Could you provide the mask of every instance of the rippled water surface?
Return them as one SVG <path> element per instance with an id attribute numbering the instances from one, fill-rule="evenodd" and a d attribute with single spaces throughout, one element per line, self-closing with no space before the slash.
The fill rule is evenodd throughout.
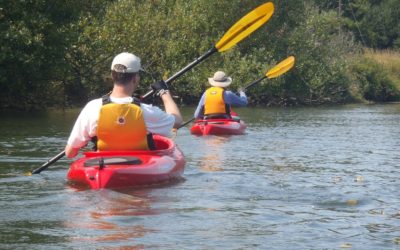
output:
<path id="1" fill-rule="evenodd" d="M 248 126 L 247 133 L 241 136 L 221 137 L 212 136 L 198 137 L 190 135 L 188 126 L 179 130 L 175 140 L 184 153 L 187 162 L 183 181 L 163 186 L 124 190 L 78 190 L 66 181 L 66 172 L 71 161 L 63 158 L 39 175 L 26 176 L 25 173 L 40 166 L 62 150 L 78 111 L 63 112 L 0 114 L 0 249 L 400 249 L 400 104 L 384 105 L 353 105 L 333 107 L 305 108 L 249 108 L 236 110 Z M 194 107 L 183 109 L 185 118 L 189 119 Z"/>

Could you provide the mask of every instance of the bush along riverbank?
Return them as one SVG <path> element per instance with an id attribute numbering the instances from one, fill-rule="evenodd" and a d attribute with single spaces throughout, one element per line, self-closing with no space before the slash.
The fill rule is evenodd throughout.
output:
<path id="1" fill-rule="evenodd" d="M 133 53 L 142 58 L 142 65 L 146 72 L 141 75 L 141 84 L 138 93 L 146 93 L 152 83 L 172 76 L 195 58 L 205 53 L 229 27 L 250 10 L 264 4 L 266 0 L 218 1 L 209 0 L 139 1 L 122 0 L 118 1 L 98 0 L 82 5 L 82 1 L 75 0 L 71 1 L 61 0 L 52 5 L 45 1 L 6 1 L 0 11 L 0 16 L 5 28 L 0 31 L 1 42 L 0 59 L 0 109 L 44 109 L 52 107 L 80 107 L 91 99 L 99 97 L 110 90 L 110 65 L 113 57 L 124 50 Z M 296 59 L 296 65 L 290 72 L 276 79 L 267 79 L 248 91 L 251 105 L 282 106 L 331 104 L 361 101 L 382 102 L 399 101 L 399 65 L 400 33 L 396 27 L 399 11 L 397 0 L 345 2 L 333 2 L 328 4 L 323 0 L 305 1 L 279 1 L 275 3 L 274 13 L 270 21 L 233 49 L 214 56 L 172 83 L 172 91 L 183 104 L 197 102 L 201 95 L 208 86 L 207 79 L 218 70 L 223 70 L 234 79 L 230 89 L 236 90 L 259 78 L 269 68 L 292 54 Z M 374 51 L 360 47 L 381 49 Z"/>
<path id="2" fill-rule="evenodd" d="M 247 91 L 250 106 L 288 106 L 309 105 L 338 104 L 364 102 L 376 103 L 400 101 L 400 53 L 393 50 L 372 50 L 367 48 L 358 54 L 353 54 L 346 59 L 346 73 L 339 79 L 348 82 L 335 83 L 331 83 L 330 87 L 318 88 L 312 89 L 296 71 L 289 78 L 303 85 L 303 86 L 296 89 L 291 88 L 296 84 L 291 84 L 286 78 L 283 82 L 282 79 L 267 81 Z M 185 97 L 176 99 L 183 104 L 196 104 L 200 97 L 195 95 L 188 95 Z M 207 83 L 203 85 L 204 89 L 207 87 Z M 240 82 L 232 85 L 239 86 Z M 321 82 L 320 86 L 325 86 Z"/>
<path id="3" fill-rule="evenodd" d="M 352 77 L 352 82 L 351 87 L 352 93 L 357 99 L 375 102 L 385 102 L 400 101 L 400 53 L 392 50 L 386 50 L 376 51 L 367 49 L 364 53 L 354 58 L 354 62 L 350 68 L 350 73 Z"/>

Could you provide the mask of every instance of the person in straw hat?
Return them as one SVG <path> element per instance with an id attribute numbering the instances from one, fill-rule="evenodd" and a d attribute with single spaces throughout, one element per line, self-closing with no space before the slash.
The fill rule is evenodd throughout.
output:
<path id="1" fill-rule="evenodd" d="M 241 89 L 238 90 L 239 96 L 231 91 L 224 89 L 232 83 L 232 78 L 227 76 L 224 71 L 216 71 L 214 77 L 208 78 L 208 82 L 212 86 L 206 90 L 203 94 L 197 107 L 195 112 L 194 117 L 198 119 L 231 118 L 231 106 L 246 106 L 248 102 L 245 92 Z"/>
<path id="2" fill-rule="evenodd" d="M 182 118 L 179 110 L 170 93 L 166 84 L 162 81 L 151 85 L 154 91 L 163 101 L 165 112 L 157 107 L 142 103 L 137 99 L 132 96 L 139 84 L 141 67 L 140 58 L 131 53 L 123 52 L 114 57 L 111 66 L 111 75 L 113 82 L 113 87 L 112 91 L 101 98 L 95 99 L 91 101 L 84 107 L 76 121 L 69 138 L 65 150 L 66 156 L 70 158 L 75 157 L 78 153 L 79 149 L 83 147 L 93 138 L 97 138 L 96 145 L 98 150 L 143 150 L 154 149 L 154 142 L 152 139 L 152 133 L 168 136 L 173 127 L 178 128 L 182 122 Z"/>

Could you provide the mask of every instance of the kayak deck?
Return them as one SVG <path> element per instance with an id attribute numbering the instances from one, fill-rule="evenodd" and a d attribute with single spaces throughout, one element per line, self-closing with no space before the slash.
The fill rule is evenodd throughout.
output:
<path id="1" fill-rule="evenodd" d="M 190 130 L 191 133 L 195 135 L 239 135 L 244 134 L 246 128 L 246 124 L 242 120 L 230 119 L 208 119 L 204 120 L 200 119 L 195 121 Z"/>
<path id="2" fill-rule="evenodd" d="M 184 171 L 185 162 L 183 154 L 171 139 L 162 136 L 154 135 L 154 139 L 157 150 L 117 151 L 107 151 L 85 152 L 83 157 L 73 162 L 70 167 L 67 177 L 70 181 L 80 184 L 88 186 L 93 189 L 108 188 L 119 188 L 158 184 L 181 178 Z"/>

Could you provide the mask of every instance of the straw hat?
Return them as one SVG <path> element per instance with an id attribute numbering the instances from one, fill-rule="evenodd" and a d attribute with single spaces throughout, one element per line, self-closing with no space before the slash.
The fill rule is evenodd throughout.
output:
<path id="1" fill-rule="evenodd" d="M 231 77 L 227 77 L 225 73 L 222 71 L 217 71 L 212 78 L 208 78 L 209 83 L 213 86 L 218 87 L 222 87 L 222 88 L 226 87 L 230 85 L 232 81 L 232 79 Z"/>

